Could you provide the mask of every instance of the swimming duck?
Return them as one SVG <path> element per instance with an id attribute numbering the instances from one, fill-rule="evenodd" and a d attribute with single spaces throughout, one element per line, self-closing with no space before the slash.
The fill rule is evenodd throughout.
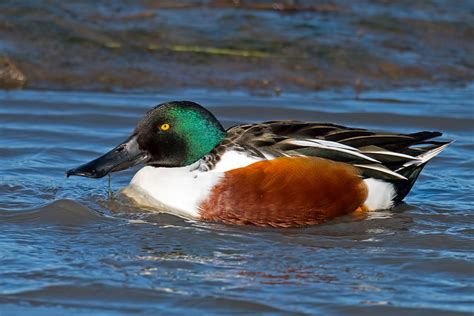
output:
<path id="1" fill-rule="evenodd" d="M 141 206 L 170 213 L 187 218 L 233 224 L 247 224 L 278 227 L 295 227 L 317 224 L 356 211 L 388 209 L 401 202 L 411 189 L 425 164 L 448 146 L 450 142 L 432 141 L 442 133 L 425 131 L 409 134 L 381 133 L 359 128 L 351 128 L 333 124 L 326 124 L 297 121 L 272 121 L 254 124 L 243 124 L 224 129 L 212 113 L 195 103 L 184 100 L 160 104 L 150 110 L 140 122 L 127 140 L 102 156 L 79 167 L 67 171 L 67 177 L 73 175 L 96 178 L 143 163 L 144 167 L 137 172 L 123 193 Z"/>

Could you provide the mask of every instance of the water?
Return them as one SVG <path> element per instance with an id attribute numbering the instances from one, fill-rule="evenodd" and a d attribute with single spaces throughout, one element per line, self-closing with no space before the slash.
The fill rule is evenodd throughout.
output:
<path id="1" fill-rule="evenodd" d="M 474 183 L 473 106 L 474 85 L 461 88 L 428 87 L 364 93 L 356 100 L 352 91 L 329 91 L 311 94 L 286 94 L 276 97 L 198 90 L 190 90 L 166 94 L 143 94 L 34 91 L 0 92 L 0 309 L 2 315 L 26 314 L 31 315 L 71 314 L 106 315 L 207 312 L 219 312 L 273 314 L 375 314 L 434 315 L 471 314 L 474 310 L 474 222 L 473 203 Z M 146 212 L 133 206 L 116 192 L 128 183 L 135 169 L 112 175 L 113 198 L 107 195 L 107 179 L 65 178 L 64 171 L 107 151 L 125 138 L 146 110 L 161 102 L 184 98 L 199 102 L 214 112 L 225 125 L 279 118 L 321 121 L 393 131 L 442 130 L 445 138 L 457 141 L 427 166 L 405 203 L 392 210 L 371 213 L 364 217 L 346 216 L 319 226 L 297 229 L 270 229 L 188 221 L 171 215 Z"/>

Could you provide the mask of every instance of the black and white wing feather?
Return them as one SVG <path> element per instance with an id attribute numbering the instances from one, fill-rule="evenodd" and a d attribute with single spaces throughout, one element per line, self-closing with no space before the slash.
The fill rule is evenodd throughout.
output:
<path id="1" fill-rule="evenodd" d="M 219 154 L 229 149 L 245 151 L 256 157 L 267 159 L 289 156 L 310 156 L 319 157 L 350 164 L 360 169 L 362 176 L 388 180 L 409 180 L 404 170 L 411 166 L 420 166 L 445 148 L 451 142 L 439 142 L 430 139 L 443 135 L 438 132 L 429 132 L 425 131 L 411 134 L 400 134 L 370 131 L 365 129 L 353 128 L 332 124 L 311 123 L 298 121 L 271 121 L 257 124 L 245 124 L 232 127 L 227 130 L 228 136 L 215 150 L 213 156 L 218 159 Z"/>

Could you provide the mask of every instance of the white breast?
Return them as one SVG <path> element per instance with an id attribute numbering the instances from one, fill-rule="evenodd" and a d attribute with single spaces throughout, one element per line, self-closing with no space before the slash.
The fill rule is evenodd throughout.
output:
<path id="1" fill-rule="evenodd" d="M 158 211 L 164 211 L 178 215 L 183 217 L 196 219 L 200 217 L 198 207 L 200 203 L 208 197 L 211 190 L 219 181 L 224 174 L 220 172 L 201 172 L 197 170 L 193 171 L 190 166 L 179 168 L 158 168 L 147 166 L 137 172 L 131 181 L 128 187 L 121 191 L 126 195 L 142 206 L 148 207 Z"/>
<path id="2" fill-rule="evenodd" d="M 133 200 L 138 204 L 142 206 L 188 218 L 199 219 L 199 206 L 209 195 L 212 189 L 221 179 L 226 171 L 246 166 L 259 160 L 260 159 L 250 157 L 244 153 L 229 151 L 224 154 L 216 165 L 211 171 L 205 172 L 199 171 L 198 162 L 190 166 L 175 168 L 159 168 L 147 166 L 139 170 L 132 179 L 128 187 L 121 192 Z"/>

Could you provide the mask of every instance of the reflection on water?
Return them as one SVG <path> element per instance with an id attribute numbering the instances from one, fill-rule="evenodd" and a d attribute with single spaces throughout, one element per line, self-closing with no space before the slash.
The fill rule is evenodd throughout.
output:
<path id="1" fill-rule="evenodd" d="M 250 313 L 300 312 L 314 314 L 343 313 L 347 314 L 420 313 L 446 315 L 448 311 L 466 313 L 472 312 L 474 217 L 472 210 L 474 155 L 472 141 L 474 118 L 470 104 L 473 87 L 455 89 L 433 88 L 365 93 L 355 100 L 353 93 L 325 93 L 271 97 L 249 96 L 242 93 L 212 93 L 205 91 L 185 91 L 178 94 L 122 94 L 34 91 L 0 92 L 0 250 L 0 303 L 3 311 L 30 313 L 34 307 L 38 315 L 55 313 L 120 314 L 186 313 L 196 311 Z M 107 179 L 65 179 L 64 171 L 106 151 L 125 138 L 145 111 L 156 103 L 185 97 L 209 107 L 228 126 L 234 123 L 279 118 L 322 121 L 394 131 L 441 130 L 456 142 L 427 166 L 406 202 L 393 210 L 345 216 L 323 225 L 298 229 L 279 229 L 231 226 L 185 220 L 171 215 L 154 213 L 136 208 L 117 192 L 129 182 L 134 170 L 113 174 L 112 179 L 113 198 L 107 195 Z"/>

